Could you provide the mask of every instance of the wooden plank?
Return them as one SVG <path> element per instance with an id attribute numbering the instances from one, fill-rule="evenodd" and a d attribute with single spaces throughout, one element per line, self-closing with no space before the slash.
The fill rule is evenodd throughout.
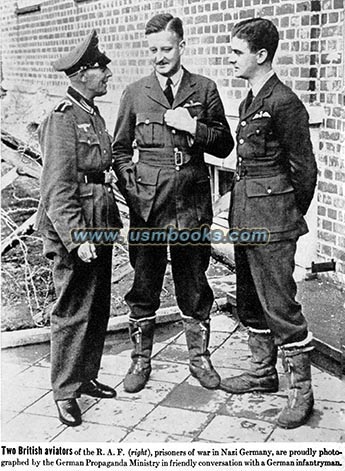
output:
<path id="1" fill-rule="evenodd" d="M 17 168 L 15 167 L 13 168 L 3 176 L 1 178 L 1 190 L 3 190 L 8 186 L 19 176 L 17 172 Z"/>
<path id="2" fill-rule="evenodd" d="M 10 148 L 1 143 L 1 159 L 8 163 L 12 164 L 13 166 L 17 167 L 17 173 L 20 175 L 26 175 L 36 179 L 40 178 L 42 166 L 31 158 L 21 154 L 17 151 Z"/>
<path id="3" fill-rule="evenodd" d="M 20 152 L 27 155 L 27 156 L 32 158 L 39 163 L 42 164 L 41 156 L 39 152 L 35 149 L 30 146 L 23 141 L 16 137 L 11 134 L 3 129 L 1 129 L 1 141 L 7 146 L 12 149 Z"/>
<path id="4" fill-rule="evenodd" d="M 117 268 L 114 274 L 113 274 L 111 282 L 113 283 L 117 283 L 123 279 L 126 276 L 134 271 L 133 267 L 130 264 L 130 262 L 126 262 L 125 264 Z"/>
<path id="5" fill-rule="evenodd" d="M 33 230 L 33 226 L 35 222 L 36 214 L 38 213 L 35 213 L 29 217 L 23 224 L 16 229 L 7 237 L 1 242 L 1 252 L 2 254 L 6 252 L 13 247 L 13 246 L 18 244 L 20 236 L 21 236 Z"/>

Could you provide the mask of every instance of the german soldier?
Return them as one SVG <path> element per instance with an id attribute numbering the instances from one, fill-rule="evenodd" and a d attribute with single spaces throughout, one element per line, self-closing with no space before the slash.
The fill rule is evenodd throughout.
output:
<path id="1" fill-rule="evenodd" d="M 115 397 L 116 393 L 112 387 L 100 383 L 97 379 L 110 311 L 110 293 L 112 246 L 104 244 L 96 247 L 90 239 L 81 244 L 72 235 L 73 231 L 102 228 L 112 228 L 115 232 L 122 226 L 111 186 L 113 178 L 111 170 L 111 139 L 106 130 L 105 122 L 94 102 L 95 97 L 104 95 L 107 91 L 107 83 L 112 74 L 107 66 L 110 60 L 105 54 L 99 51 L 97 33 L 93 30 L 81 44 L 52 64 L 55 70 L 65 72 L 71 82 L 66 96 L 47 117 L 39 128 L 39 139 L 43 155 L 43 168 L 41 180 L 41 196 L 36 225 L 43 235 L 45 255 L 53 260 L 53 276 L 57 299 L 51 314 L 51 376 L 53 392 L 61 422 L 70 426 L 78 426 L 81 422 L 81 412 L 76 399 L 82 394 L 105 398 Z"/>

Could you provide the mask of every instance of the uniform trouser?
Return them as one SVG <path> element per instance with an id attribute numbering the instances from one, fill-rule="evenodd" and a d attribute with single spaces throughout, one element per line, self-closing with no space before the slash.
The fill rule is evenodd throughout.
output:
<path id="1" fill-rule="evenodd" d="M 209 244 L 202 245 L 170 245 L 171 265 L 177 303 L 183 315 L 200 320 L 208 320 L 213 301 L 213 293 L 208 283 L 205 273 L 209 264 L 211 249 Z M 131 289 L 125 297 L 131 311 L 130 318 L 136 320 L 153 317 L 160 304 L 160 296 L 167 264 L 167 245 L 135 245 L 131 244 L 129 248 L 130 260 L 135 272 L 134 281 Z"/>
<path id="2" fill-rule="evenodd" d="M 86 263 L 80 260 L 75 250 L 54 256 L 53 277 L 57 298 L 56 303 L 51 314 L 51 376 L 54 399 L 59 400 L 80 397 L 78 390 L 82 383 L 96 378 L 99 370 L 110 311 L 110 294 L 112 246 L 97 246 L 97 258 L 90 263 Z"/>
<path id="3" fill-rule="evenodd" d="M 270 329 L 274 336 L 277 346 L 303 341 L 308 335 L 307 324 L 301 310 L 301 306 L 295 299 L 297 288 L 293 277 L 293 273 L 295 265 L 294 260 L 296 249 L 296 239 L 273 242 L 266 245 L 248 246 L 235 246 L 235 257 L 237 280 L 237 309 L 241 322 L 246 326 L 260 330 Z"/>

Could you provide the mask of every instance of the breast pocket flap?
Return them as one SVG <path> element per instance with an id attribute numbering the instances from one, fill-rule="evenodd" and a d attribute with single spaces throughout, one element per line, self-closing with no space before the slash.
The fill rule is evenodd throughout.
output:
<path id="1" fill-rule="evenodd" d="M 287 176 L 283 175 L 277 175 L 279 176 L 261 178 L 255 179 L 246 179 L 246 193 L 248 197 L 259 197 L 275 195 L 289 193 L 294 191 L 293 187 Z"/>
<path id="2" fill-rule="evenodd" d="M 78 137 L 79 142 L 83 144 L 87 144 L 89 146 L 100 145 L 100 142 L 98 136 L 95 134 L 90 134 L 82 132 L 79 133 L 79 139 Z"/>
<path id="3" fill-rule="evenodd" d="M 136 169 L 136 182 L 143 185 L 157 185 L 158 177 L 161 168 L 157 167 L 149 166 L 145 164 L 142 164 L 139 162 Z"/>
<path id="4" fill-rule="evenodd" d="M 143 124 L 147 124 L 147 125 L 155 123 L 156 124 L 164 124 L 164 114 L 162 113 L 138 113 L 136 117 L 136 125 Z"/>

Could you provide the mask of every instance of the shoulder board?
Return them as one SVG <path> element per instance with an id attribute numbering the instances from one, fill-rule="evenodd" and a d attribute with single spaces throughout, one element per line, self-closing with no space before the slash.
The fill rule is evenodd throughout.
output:
<path id="1" fill-rule="evenodd" d="M 56 112 L 65 112 L 65 110 L 73 106 L 72 102 L 70 100 L 66 99 L 65 99 L 56 106 L 54 110 Z"/>

